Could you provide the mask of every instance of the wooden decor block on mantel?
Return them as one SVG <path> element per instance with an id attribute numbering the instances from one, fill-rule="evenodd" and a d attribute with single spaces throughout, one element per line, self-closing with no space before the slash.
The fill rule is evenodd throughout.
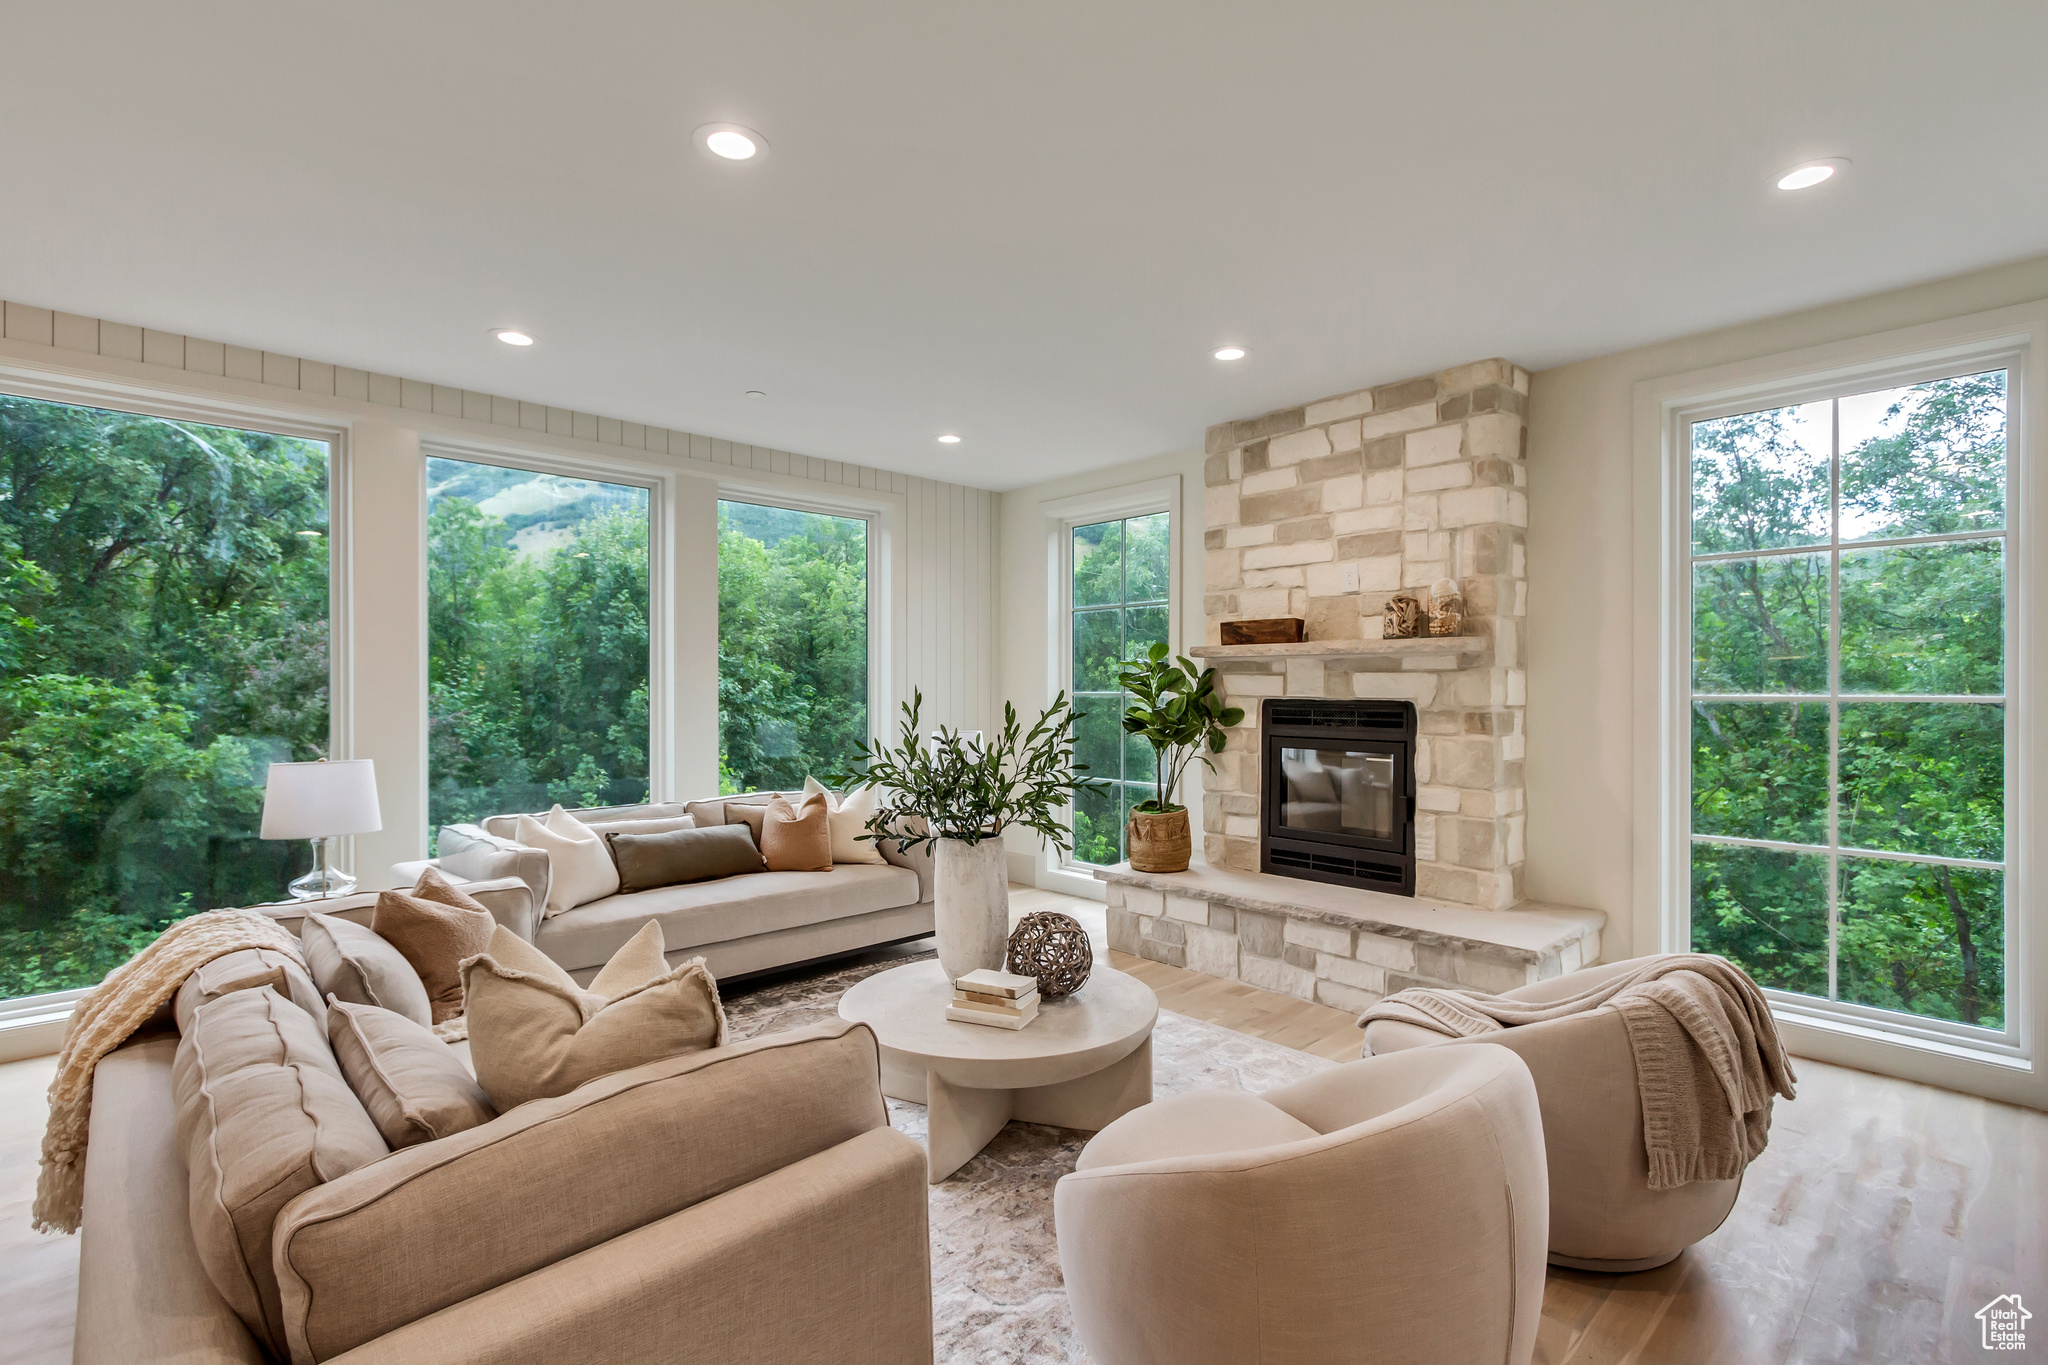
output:
<path id="1" fill-rule="evenodd" d="M 1303 640 L 1305 621 L 1301 618 L 1290 617 L 1228 621 L 1220 622 L 1221 644 L 1228 645 L 1299 643 Z"/>

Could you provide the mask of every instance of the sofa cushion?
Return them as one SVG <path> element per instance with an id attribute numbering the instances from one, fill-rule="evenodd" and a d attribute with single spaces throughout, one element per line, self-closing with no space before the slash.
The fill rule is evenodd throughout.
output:
<path id="1" fill-rule="evenodd" d="M 500 1111 L 534 1100 L 565 1094 L 588 1081 L 621 1070 L 723 1044 L 727 1026 L 714 982 L 700 957 L 610 998 L 577 986 L 567 972 L 501 926 L 494 934 L 488 952 L 464 964 L 471 1063 L 480 1084 Z M 636 957 L 637 938 L 621 948 L 621 955 Z"/>
<path id="2" fill-rule="evenodd" d="M 459 1056 L 430 1030 L 394 1012 L 337 1000 L 330 1005 L 327 1027 L 329 1041 L 342 1074 L 392 1151 L 461 1132 L 497 1117 L 495 1109 Z"/>
<path id="3" fill-rule="evenodd" d="M 764 871 L 768 866 L 746 830 L 737 826 L 717 826 L 703 829 L 688 828 L 653 834 L 606 833 L 605 841 L 619 873 L 621 895 L 667 886 Z"/>
<path id="4" fill-rule="evenodd" d="M 762 853 L 770 871 L 829 872 L 833 866 L 831 830 L 827 802 L 823 792 L 804 797 L 799 804 L 777 795 L 766 807 L 760 841 Z"/>
<path id="5" fill-rule="evenodd" d="M 570 971 L 599 966 L 650 917 L 660 923 L 669 951 L 684 951 L 761 934 L 914 904 L 921 900 L 917 873 L 894 864 L 879 866 L 836 865 L 829 873 L 766 872 L 609 897 L 547 920 L 533 940 L 549 957 Z"/>
<path id="6" fill-rule="evenodd" d="M 236 990 L 268 988 L 279 991 L 318 1021 L 324 1020 L 326 1007 L 306 968 L 286 954 L 273 949 L 242 949 L 214 959 L 192 972 L 175 997 L 174 1013 L 180 1033 L 189 1031 L 197 1008 Z"/>
<path id="7" fill-rule="evenodd" d="M 674 818 L 690 813 L 685 803 L 661 802 L 599 808 L 581 808 L 566 812 L 585 824 Z M 479 823 L 483 830 L 497 838 L 510 839 L 515 837 L 519 814 L 511 813 L 484 817 Z M 546 813 L 535 813 L 534 818 L 544 818 Z"/>
<path id="8" fill-rule="evenodd" d="M 176 1136 L 185 1161 L 192 1238 L 208 1275 L 233 1310 L 281 1358 L 287 1351 L 272 1256 L 272 1228 L 279 1212 L 300 1193 L 387 1156 L 388 1146 L 344 1079 L 320 1028 L 307 1013 L 271 989 L 232 992 L 198 1008 L 177 1050 L 173 1073 L 178 1115 Z"/>
<path id="9" fill-rule="evenodd" d="M 586 826 L 601 838 L 611 833 L 652 834 L 697 827 L 693 816 L 686 814 L 672 818 L 584 822 Z"/>
<path id="10" fill-rule="evenodd" d="M 429 996 L 433 1024 L 455 1018 L 463 1012 L 460 961 L 484 951 L 496 922 L 489 910 L 433 869 L 427 868 L 411 891 L 387 890 L 380 893 L 372 921 L 373 930 L 397 948 L 415 970 Z"/>
<path id="11" fill-rule="evenodd" d="M 420 976 L 397 948 L 365 925 L 331 915 L 309 912 L 300 926 L 301 940 L 313 980 L 323 997 L 331 995 L 350 1002 L 391 1009 L 426 1026 L 433 1022 L 432 1006 Z"/>

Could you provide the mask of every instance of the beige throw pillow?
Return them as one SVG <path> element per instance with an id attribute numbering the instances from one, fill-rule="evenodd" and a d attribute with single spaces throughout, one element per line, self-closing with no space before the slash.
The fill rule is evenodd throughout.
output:
<path id="1" fill-rule="evenodd" d="M 543 850 L 549 854 L 550 876 L 545 912 L 547 917 L 617 893 L 619 883 L 617 871 L 599 836 L 556 804 L 543 822 L 525 814 L 518 817 L 516 838 L 518 843 Z"/>
<path id="2" fill-rule="evenodd" d="M 828 805 L 832 858 L 835 863 L 860 864 L 884 864 L 886 860 L 876 842 L 863 839 L 868 821 L 873 818 L 879 803 L 879 794 L 873 786 L 865 785 L 849 790 L 843 797 L 834 793 L 813 777 L 806 777 L 804 795 L 823 794 Z"/>
<path id="3" fill-rule="evenodd" d="M 424 870 L 412 892 L 389 890 L 381 892 L 371 920 L 373 931 L 397 948 L 416 972 L 430 999 L 432 1023 L 439 1024 L 463 1013 L 460 962 L 485 950 L 496 922 L 489 910 L 430 867 Z"/>
<path id="4" fill-rule="evenodd" d="M 723 1045 L 727 1026 L 713 978 L 699 957 L 672 969 L 666 965 L 658 923 L 651 921 L 612 958 L 586 991 L 546 955 L 499 926 L 486 953 L 464 963 L 470 1057 L 478 1081 L 500 1112 L 530 1100 L 561 1095 L 594 1078 L 661 1059 Z"/>
<path id="5" fill-rule="evenodd" d="M 779 795 L 771 800 L 766 811 L 760 848 L 770 871 L 830 871 L 833 865 L 828 811 L 824 794 L 818 793 L 803 798 L 799 805 Z"/>
<path id="6" fill-rule="evenodd" d="M 333 996 L 349 1002 L 390 1009 L 426 1026 L 434 1022 L 432 1005 L 420 977 L 399 949 L 369 928 L 338 916 L 308 913 L 300 928 L 301 943 L 312 979 L 322 998 Z M 324 1022 L 324 1012 L 313 1017 Z"/>
<path id="7" fill-rule="evenodd" d="M 191 1031 L 197 1009 L 226 994 L 245 989 L 273 989 L 285 995 L 317 1021 L 325 1019 L 326 1005 L 306 969 L 284 952 L 267 948 L 250 948 L 229 953 L 208 962 L 192 972 L 175 996 L 174 1013 L 181 1034 Z"/>
<path id="8" fill-rule="evenodd" d="M 497 1116 L 486 1095 L 453 1050 L 429 1030 L 394 1012 L 336 1000 L 329 1003 L 327 1034 L 342 1073 L 390 1148 L 394 1150 L 458 1133 L 490 1121 Z"/>

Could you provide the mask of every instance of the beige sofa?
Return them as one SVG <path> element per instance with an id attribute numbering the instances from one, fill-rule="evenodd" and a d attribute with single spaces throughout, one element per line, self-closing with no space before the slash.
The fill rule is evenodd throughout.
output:
<path id="1" fill-rule="evenodd" d="M 837 864 L 828 872 L 764 872 L 615 895 L 544 918 L 549 878 L 547 854 L 514 841 L 518 815 L 494 815 L 476 824 L 445 825 L 439 833 L 439 856 L 431 863 L 457 882 L 518 878 L 532 893 L 528 920 L 511 927 L 584 983 L 650 918 L 660 922 L 671 963 L 702 955 L 715 977 L 730 979 L 925 936 L 934 932 L 932 864 L 928 846 L 902 853 L 883 843 L 884 865 Z M 728 806 L 765 804 L 777 793 L 759 792 L 734 797 L 570 811 L 587 825 L 691 815 L 699 827 L 737 822 Z M 394 880 L 410 883 L 428 862 L 394 866 Z"/>
<path id="2" fill-rule="evenodd" d="M 1373 1020 L 1365 1029 L 1365 1050 L 1373 1057 L 1476 1044 L 1507 1047 L 1522 1057 L 1534 1079 L 1542 1116 L 1550 1186 L 1549 1261 L 1568 1267 L 1605 1272 L 1633 1272 L 1661 1266 L 1720 1227 L 1736 1201 L 1742 1180 L 1699 1182 L 1664 1190 L 1651 1189 L 1638 1083 L 1628 1032 L 1617 1010 L 1603 1008 L 1461 1040 L 1396 1020 Z M 1598 966 L 1507 992 L 1509 997 L 1538 1003 L 1562 999 L 1640 967 L 1647 959 L 1634 959 Z"/>
<path id="3" fill-rule="evenodd" d="M 1158 1101 L 1129 1113 L 1095 1135 L 1054 1191 L 1059 1256 L 1077 1330 L 1096 1365 L 1422 1365 L 1527 1365 L 1534 1350 L 1544 1291 L 1546 1180 L 1536 1096 L 1527 1068 L 1506 1048 L 1430 1049 L 1355 1062 L 1266 1093 L 1196 1092 Z"/>
<path id="4" fill-rule="evenodd" d="M 523 1104 L 464 1132 L 380 1155 L 284 1202 L 267 1231 L 275 1289 L 270 1302 L 295 1365 L 334 1360 L 356 1365 L 713 1359 L 828 1365 L 892 1365 L 932 1360 L 925 1156 L 917 1143 L 890 1128 L 879 1084 L 879 1049 L 867 1028 L 837 1021 L 615 1072 L 559 1097 Z M 170 1013 L 103 1060 L 96 1071 L 87 1160 L 74 1359 L 82 1365 L 250 1363 L 274 1358 L 217 1287 L 222 1216 L 190 1178 L 173 1070 L 181 1035 Z M 368 1118 L 329 1112 L 354 1098 L 330 1085 L 305 1101 L 314 1123 Z M 519 882 L 476 888 L 500 916 L 516 913 L 531 893 Z M 216 1134 L 229 1133 L 243 1113 L 215 1096 L 207 1108 Z M 206 1149 L 230 1155 L 260 1146 L 265 1134 L 249 1130 Z M 268 1006 L 297 1018 L 302 990 Z M 326 903 L 351 918 L 367 917 L 367 905 Z M 293 924 L 296 907 L 262 907 Z M 242 1217 L 236 1236 L 264 1238 Z"/>

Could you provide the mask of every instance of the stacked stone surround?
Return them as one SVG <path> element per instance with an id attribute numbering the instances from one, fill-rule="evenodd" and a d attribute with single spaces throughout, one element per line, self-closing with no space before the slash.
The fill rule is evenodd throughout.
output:
<path id="1" fill-rule="evenodd" d="M 1177 874 L 1147 874 L 1116 867 L 1095 873 L 1106 883 L 1108 943 L 1115 950 L 1349 1010 L 1362 1010 L 1388 994 L 1414 986 L 1465 988 L 1497 993 L 1573 971 L 1599 960 L 1605 914 L 1595 911 L 1531 905 L 1500 914 L 1258 875 L 1197 869 Z"/>
<path id="2" fill-rule="evenodd" d="M 1205 654 L 1231 701 L 1247 712 L 1205 780 L 1203 853 L 1211 865 L 1257 871 L 1259 857 L 1259 707 L 1271 696 L 1410 700 L 1417 706 L 1417 895 L 1458 904 L 1501 910 L 1522 900 L 1525 794 L 1526 426 L 1528 371 L 1498 358 L 1210 427 L 1205 477 Z M 1409 593 L 1428 605 L 1433 583 L 1455 579 L 1465 604 L 1465 631 L 1480 647 L 1465 656 L 1378 645 L 1382 609 L 1391 595 Z M 1222 621 L 1301 616 L 1312 650 L 1281 657 L 1218 649 Z"/>

